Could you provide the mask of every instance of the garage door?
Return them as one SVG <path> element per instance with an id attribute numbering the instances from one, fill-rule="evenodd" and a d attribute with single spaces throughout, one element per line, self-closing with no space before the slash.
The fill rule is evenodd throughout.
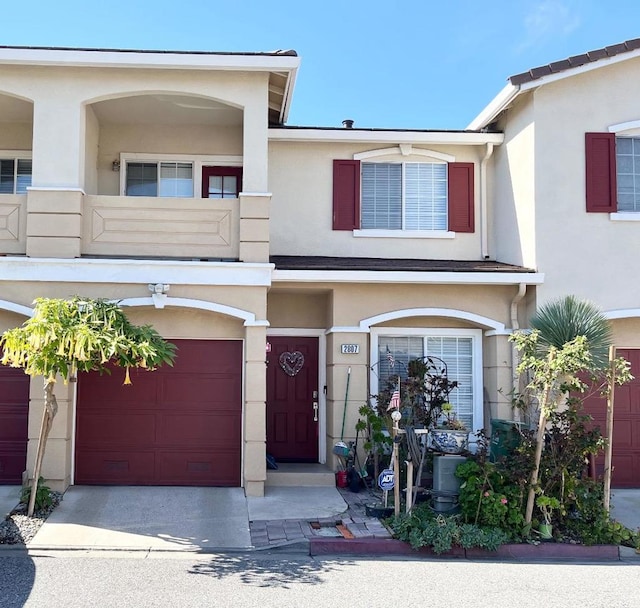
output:
<path id="1" fill-rule="evenodd" d="M 78 381 L 75 484 L 240 486 L 241 440 L 241 398 L 242 342 L 235 341 L 172 340 L 178 349 L 174 367 L 164 366 L 155 371 L 132 370 L 132 386 L 123 386 L 124 369 L 114 369 L 111 375 L 81 374 Z"/>
<path id="2" fill-rule="evenodd" d="M 614 405 L 614 431 L 612 447 L 612 488 L 640 488 L 640 349 L 617 349 L 617 355 L 629 360 L 634 380 L 620 387 L 616 387 Z M 594 418 L 594 422 L 606 435 L 606 400 L 596 397 L 591 397 L 585 401 L 585 410 Z M 596 462 L 598 476 L 602 474 L 604 469 L 604 460 L 601 455 Z"/>
<path id="3" fill-rule="evenodd" d="M 22 480 L 22 474 L 26 467 L 26 460 L 29 394 L 30 378 L 19 369 L 12 368 L 0 365 L 0 484 L 20 484 Z"/>

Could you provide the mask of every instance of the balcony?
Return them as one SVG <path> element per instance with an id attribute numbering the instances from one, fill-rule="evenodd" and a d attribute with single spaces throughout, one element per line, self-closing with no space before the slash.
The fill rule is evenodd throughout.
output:
<path id="1" fill-rule="evenodd" d="M 216 199 L 137 197 L 85 195 L 83 209 L 81 255 L 118 257 L 122 256 L 206 259 L 239 259 L 240 216 L 238 199 Z"/>
<path id="2" fill-rule="evenodd" d="M 0 198 L 0 253 L 5 254 L 25 254 L 26 250 L 26 223 L 27 195 L 23 194 L 17 195 L 2 195 Z"/>

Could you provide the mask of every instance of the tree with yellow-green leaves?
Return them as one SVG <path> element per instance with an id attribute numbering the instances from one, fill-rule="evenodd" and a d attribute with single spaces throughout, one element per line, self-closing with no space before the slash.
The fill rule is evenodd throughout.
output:
<path id="1" fill-rule="evenodd" d="M 54 299 L 40 298 L 35 301 L 34 314 L 22 326 L 8 330 L 0 338 L 2 353 L 1 364 L 23 369 L 29 376 L 44 376 L 44 409 L 35 462 L 28 511 L 28 515 L 33 516 L 38 482 L 47 441 L 58 407 L 54 391 L 57 376 L 66 384 L 80 372 L 96 371 L 109 373 L 109 366 L 114 365 L 123 369 L 124 375 L 123 385 L 130 384 L 129 368 L 143 368 L 151 371 L 164 364 L 172 365 L 175 355 L 175 346 L 162 338 L 154 328 L 148 325 L 138 326 L 130 322 L 118 303 L 102 299 L 93 299 L 76 296 L 69 299 Z"/>

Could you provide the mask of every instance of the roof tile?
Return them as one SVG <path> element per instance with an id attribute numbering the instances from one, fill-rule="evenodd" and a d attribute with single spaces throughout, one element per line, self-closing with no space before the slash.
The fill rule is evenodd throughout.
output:
<path id="1" fill-rule="evenodd" d="M 525 72 L 509 77 L 510 83 L 515 86 L 531 82 L 548 75 L 575 68 L 586 64 L 595 62 L 624 53 L 640 49 L 640 38 L 634 38 L 621 43 L 612 45 L 599 49 L 592 50 L 586 53 L 574 56 L 567 59 L 554 62 L 547 65 L 535 67 Z"/>

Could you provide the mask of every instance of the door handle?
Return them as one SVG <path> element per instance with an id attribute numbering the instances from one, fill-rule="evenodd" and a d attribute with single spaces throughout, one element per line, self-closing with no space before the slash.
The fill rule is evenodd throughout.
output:
<path id="1" fill-rule="evenodd" d="M 314 415 L 314 422 L 318 422 L 318 412 L 319 406 L 317 401 L 314 401 L 313 403 Z"/>

